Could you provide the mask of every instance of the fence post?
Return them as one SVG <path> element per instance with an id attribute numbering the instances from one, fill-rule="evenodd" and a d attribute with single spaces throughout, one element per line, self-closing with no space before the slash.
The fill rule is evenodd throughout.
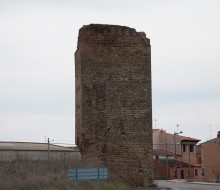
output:
<path id="1" fill-rule="evenodd" d="M 98 169 L 97 167 L 98 171 L 97 184 L 97 190 L 99 190 L 99 167 Z"/>
<path id="2" fill-rule="evenodd" d="M 76 190 L 78 190 L 77 175 L 77 169 L 75 169 L 76 174 L 75 177 L 75 184 Z"/>

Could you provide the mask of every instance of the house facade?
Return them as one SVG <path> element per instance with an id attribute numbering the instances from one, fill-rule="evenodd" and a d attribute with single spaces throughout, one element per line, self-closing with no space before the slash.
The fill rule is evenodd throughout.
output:
<path id="1" fill-rule="evenodd" d="M 200 145 L 201 151 L 202 168 L 203 172 L 203 179 L 204 181 L 215 182 L 220 182 L 220 142 L 220 131 L 219 131 L 216 138 L 210 140 L 205 142 Z"/>
<path id="2" fill-rule="evenodd" d="M 181 133 L 177 133 L 175 132 L 172 134 L 160 129 L 153 129 L 153 139 L 154 161 L 154 166 L 155 179 L 198 179 L 202 177 L 202 172 L 201 163 L 198 161 L 196 145 L 200 140 L 195 138 L 187 137 L 180 135 Z"/>

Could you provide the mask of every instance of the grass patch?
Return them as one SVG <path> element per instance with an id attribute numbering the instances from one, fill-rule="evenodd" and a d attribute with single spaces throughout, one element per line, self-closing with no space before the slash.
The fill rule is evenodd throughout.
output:
<path id="1" fill-rule="evenodd" d="M 101 188 L 101 190 L 131 190 L 130 187 L 123 183 L 124 182 L 118 181 L 113 182 L 104 184 Z"/>
<path id="2" fill-rule="evenodd" d="M 75 184 L 63 183 L 55 183 L 57 184 L 45 185 L 29 185 L 25 187 L 19 188 L 20 187 L 14 188 L 12 189 L 15 190 L 76 190 Z M 131 190 L 131 188 L 122 182 L 120 181 L 115 181 L 113 182 L 104 182 L 100 183 L 99 188 L 101 190 Z M 95 190 L 97 189 L 95 181 L 82 181 L 78 183 L 78 190 Z M 8 189 L 3 189 L 6 190 Z"/>

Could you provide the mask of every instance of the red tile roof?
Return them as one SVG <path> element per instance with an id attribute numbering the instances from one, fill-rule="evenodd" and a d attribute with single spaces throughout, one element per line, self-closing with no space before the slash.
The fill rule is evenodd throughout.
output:
<path id="1" fill-rule="evenodd" d="M 185 140 L 198 141 L 199 143 L 200 139 L 193 138 L 184 136 L 178 134 L 177 133 L 176 138 L 180 138 L 181 140 Z M 164 130 L 160 129 L 153 129 L 153 133 L 159 130 L 161 134 L 169 135 L 170 136 L 174 136 L 174 134 L 168 133 Z"/>
<path id="2" fill-rule="evenodd" d="M 153 152 L 157 154 L 168 154 L 175 155 L 175 153 L 170 151 L 162 150 L 164 149 L 154 149 Z M 176 155 L 181 155 L 177 153 Z"/>

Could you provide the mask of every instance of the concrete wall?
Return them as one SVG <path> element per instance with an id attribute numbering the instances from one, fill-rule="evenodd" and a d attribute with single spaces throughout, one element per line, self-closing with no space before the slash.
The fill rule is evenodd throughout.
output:
<path id="1" fill-rule="evenodd" d="M 146 38 L 145 33 L 139 33 L 134 29 L 122 26 L 110 25 L 102 25 L 93 24 L 82 27 L 79 32 L 78 47 L 75 55 L 76 81 L 76 139 L 77 145 L 84 158 L 96 158 L 103 161 L 112 169 L 125 179 L 142 186 L 148 186 L 152 184 L 153 180 L 152 132 L 152 111 L 151 88 L 151 55 L 150 40 Z"/>

